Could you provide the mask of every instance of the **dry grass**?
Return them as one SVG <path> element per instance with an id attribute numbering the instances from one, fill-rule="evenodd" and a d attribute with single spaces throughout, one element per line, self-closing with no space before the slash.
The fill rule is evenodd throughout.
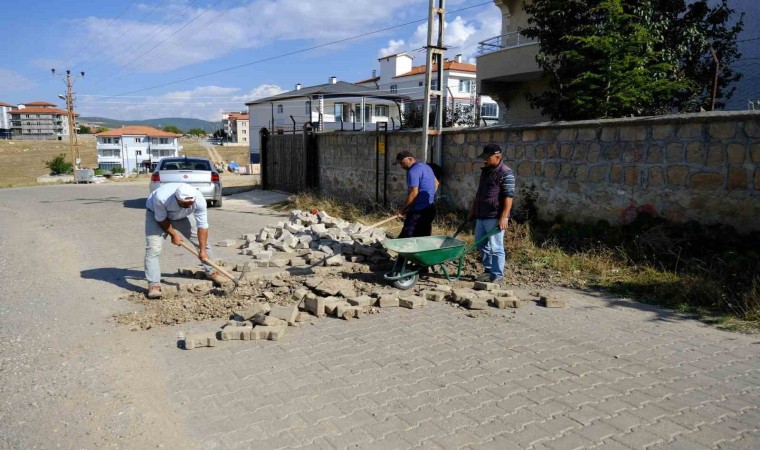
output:
<path id="1" fill-rule="evenodd" d="M 36 185 L 37 177 L 49 174 L 49 170 L 45 167 L 45 162 L 62 153 L 66 155 L 66 160 L 71 161 L 68 141 L 38 141 L 0 140 L 0 187 L 8 187 Z M 97 167 L 97 156 L 95 146 L 95 139 L 91 137 L 82 137 L 79 141 L 80 153 L 83 167 Z"/>
<path id="2" fill-rule="evenodd" d="M 548 280 L 570 286 L 600 289 L 646 302 L 659 304 L 679 311 L 695 313 L 704 320 L 724 329 L 755 333 L 760 331 L 760 274 L 755 276 L 750 286 L 732 286 L 729 282 L 730 272 L 713 264 L 705 264 L 697 259 L 675 263 L 675 268 L 671 269 L 665 260 L 658 260 L 656 253 L 643 257 L 637 253 L 639 241 L 628 248 L 619 243 L 612 246 L 597 240 L 595 244 L 574 247 L 554 236 L 573 229 L 570 224 L 535 225 L 541 229 L 534 229 L 529 224 L 512 222 L 506 235 L 505 244 L 510 256 L 510 271 L 522 273 L 520 280 Z M 372 205 L 360 205 L 348 203 L 329 197 L 320 197 L 311 193 L 293 195 L 288 201 L 280 204 L 278 209 L 323 210 L 334 216 L 370 224 L 388 217 L 394 210 L 374 209 Z M 451 235 L 464 217 L 461 212 L 440 210 L 432 234 Z M 401 229 L 401 220 L 388 228 L 391 236 Z M 470 229 L 459 236 L 470 243 L 473 238 Z"/>
<path id="3" fill-rule="evenodd" d="M 37 177 L 50 173 L 44 164 L 61 153 L 65 154 L 67 162 L 71 160 L 68 141 L 40 141 L 0 140 L 0 188 L 26 186 L 35 186 Z M 82 160 L 82 167 L 89 168 L 97 168 L 97 155 L 94 136 L 84 135 L 79 137 L 80 156 Z M 228 161 L 248 162 L 248 147 L 217 147 L 217 151 Z M 184 148 L 184 153 L 190 156 L 208 157 L 208 151 L 195 139 L 182 139 L 180 143 Z M 223 182 L 225 186 L 238 186 L 255 184 L 253 177 L 226 172 L 223 176 Z M 149 177 L 142 175 L 138 177 L 127 177 L 124 181 L 145 181 Z"/>

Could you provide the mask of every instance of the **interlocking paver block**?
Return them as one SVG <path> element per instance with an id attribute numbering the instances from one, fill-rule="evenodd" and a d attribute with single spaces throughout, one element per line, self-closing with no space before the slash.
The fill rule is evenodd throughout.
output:
<path id="1" fill-rule="evenodd" d="M 497 297 L 510 297 L 515 296 L 515 294 L 513 290 L 498 289 L 491 292 Z"/>
<path id="2" fill-rule="evenodd" d="M 399 298 L 399 306 L 405 308 L 412 309 L 421 307 L 425 306 L 427 302 L 425 298 L 418 296 L 407 296 L 409 297 Z"/>
<path id="3" fill-rule="evenodd" d="M 347 303 L 340 303 L 336 305 L 335 314 L 338 318 L 342 318 L 348 320 L 355 318 L 361 318 L 364 313 L 363 307 L 351 305 Z"/>
<path id="4" fill-rule="evenodd" d="M 382 308 L 399 307 L 399 299 L 397 296 L 389 294 L 383 294 L 378 299 L 377 305 Z"/>
<path id="5" fill-rule="evenodd" d="M 295 301 L 296 302 L 301 302 L 309 293 L 306 289 L 300 288 L 299 288 L 292 294 L 291 295 L 291 300 Z"/>
<path id="6" fill-rule="evenodd" d="M 263 314 L 259 314 L 253 317 L 253 321 L 256 325 L 271 326 L 287 326 L 288 322 L 284 320 L 278 318 Z"/>
<path id="7" fill-rule="evenodd" d="M 236 242 L 235 240 L 231 239 L 226 239 L 217 242 L 216 246 L 221 247 L 231 247 L 235 246 Z"/>
<path id="8" fill-rule="evenodd" d="M 454 289 L 450 286 L 444 285 L 438 285 L 432 290 L 434 290 L 446 293 L 447 294 L 451 294 L 453 290 Z"/>
<path id="9" fill-rule="evenodd" d="M 351 298 L 347 300 L 350 305 L 364 307 L 375 305 L 376 300 L 373 298 L 365 295 L 357 297 Z"/>
<path id="10" fill-rule="evenodd" d="M 488 305 L 487 301 L 479 298 L 471 299 L 463 301 L 462 305 L 471 310 L 483 310 L 487 309 Z"/>
<path id="11" fill-rule="evenodd" d="M 207 333 L 193 334 L 189 334 L 185 336 L 184 343 L 184 349 L 189 350 L 201 347 L 212 347 L 216 346 L 217 340 L 217 332 L 209 332 Z"/>
<path id="12" fill-rule="evenodd" d="M 499 285 L 495 283 L 476 281 L 475 283 L 474 281 L 473 289 L 478 290 L 492 291 L 498 289 Z"/>
<path id="13" fill-rule="evenodd" d="M 446 297 L 446 293 L 442 292 L 443 291 L 430 290 L 426 290 L 421 293 L 424 298 L 431 301 L 438 302 L 444 301 Z"/>
<path id="14" fill-rule="evenodd" d="M 309 322 L 311 320 L 311 316 L 309 313 L 305 312 L 299 312 L 296 318 L 296 322 L 301 323 Z"/>
<path id="15" fill-rule="evenodd" d="M 540 298 L 542 305 L 548 308 L 562 308 L 566 307 L 566 303 L 564 299 L 561 299 L 553 295 L 541 295 Z"/>
<path id="16" fill-rule="evenodd" d="M 322 317 L 326 314 L 325 307 L 325 299 L 321 297 L 317 297 L 316 295 L 311 294 L 306 297 L 304 306 L 307 311 L 314 315 L 318 317 Z"/>
<path id="17" fill-rule="evenodd" d="M 492 305 L 499 309 L 514 308 L 519 308 L 522 306 L 522 302 L 519 298 L 512 296 L 513 297 L 500 298 L 502 297 L 497 297 L 492 301 Z"/>
<path id="18" fill-rule="evenodd" d="M 461 304 L 465 301 L 473 299 L 477 299 L 477 295 L 471 290 L 467 289 L 454 289 L 453 291 L 452 300 L 457 303 Z"/>
<path id="19" fill-rule="evenodd" d="M 257 303 L 246 309 L 233 312 L 233 319 L 244 321 L 251 320 L 255 315 L 263 313 L 265 314 L 269 312 L 271 308 L 268 303 Z"/>
<path id="20" fill-rule="evenodd" d="M 220 333 L 221 340 L 225 341 L 234 340 L 250 340 L 250 334 L 253 327 L 251 326 L 236 326 L 232 327 L 225 327 Z"/>
<path id="21" fill-rule="evenodd" d="M 347 306 L 351 306 L 346 302 L 337 297 L 330 296 L 323 299 L 324 302 L 325 312 L 328 315 L 335 315 L 337 306 L 340 304 L 344 304 Z"/>
<path id="22" fill-rule="evenodd" d="M 272 340 L 276 341 L 282 338 L 286 332 L 287 327 L 281 326 L 255 326 L 251 332 L 251 340 Z"/>
<path id="23" fill-rule="evenodd" d="M 296 317 L 298 313 L 298 307 L 294 304 L 295 305 L 284 306 L 274 305 L 269 313 L 269 317 L 277 318 L 289 323 L 295 322 Z"/>

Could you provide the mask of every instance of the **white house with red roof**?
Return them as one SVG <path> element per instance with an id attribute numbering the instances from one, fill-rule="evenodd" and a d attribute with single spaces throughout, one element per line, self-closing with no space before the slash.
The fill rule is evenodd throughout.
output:
<path id="1" fill-rule="evenodd" d="M 426 65 L 413 66 L 413 55 L 403 52 L 379 58 L 380 68 L 379 76 L 373 69 L 373 77 L 355 83 L 371 89 L 378 89 L 410 97 L 412 102 L 419 106 L 424 102 Z M 443 64 L 444 102 L 446 106 L 454 108 L 460 106 L 468 108 L 480 105 L 480 116 L 485 119 L 487 123 L 494 123 L 498 118 L 498 107 L 495 101 L 486 96 L 479 96 L 476 87 L 476 65 L 462 62 L 461 55 L 457 55 L 453 60 L 445 60 Z M 435 73 L 439 69 L 435 64 L 432 69 Z M 433 75 L 433 83 L 438 82 Z"/>
<path id="2" fill-rule="evenodd" d="M 178 157 L 182 147 L 179 143 L 180 134 L 171 133 L 148 126 L 125 126 L 96 134 L 97 144 L 98 167 L 102 170 L 111 170 L 116 167 L 123 168 L 127 174 L 135 172 L 151 171 L 162 157 Z"/>
<path id="3" fill-rule="evenodd" d="M 69 133 L 68 112 L 59 108 L 53 103 L 37 101 L 19 104 L 16 109 L 11 109 L 7 112 L 10 117 L 10 128 L 14 139 L 27 140 L 59 140 L 68 139 Z"/>

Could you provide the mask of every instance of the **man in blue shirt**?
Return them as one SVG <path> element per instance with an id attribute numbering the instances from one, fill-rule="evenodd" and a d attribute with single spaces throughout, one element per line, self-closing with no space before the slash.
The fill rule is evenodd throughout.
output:
<path id="1" fill-rule="evenodd" d="M 399 165 L 408 172 L 406 178 L 408 189 L 407 199 L 397 213 L 400 216 L 406 216 L 403 228 L 399 236 L 401 238 L 428 236 L 432 235 L 432 223 L 436 215 L 436 208 L 434 203 L 435 193 L 439 184 L 430 166 L 417 161 L 409 151 L 403 151 L 398 154 L 394 163 Z"/>
<path id="2" fill-rule="evenodd" d="M 161 297 L 161 273 L 159 257 L 161 252 L 162 242 L 166 237 L 171 236 L 171 242 L 178 246 L 183 240 L 183 235 L 189 238 L 196 229 L 199 243 L 199 259 L 203 262 L 207 278 L 220 285 L 225 281 L 224 277 L 204 261 L 212 258 L 210 245 L 208 241 L 208 223 L 206 202 L 201 192 L 191 185 L 182 183 L 168 183 L 153 191 L 146 201 L 145 233 L 146 237 L 145 272 L 149 285 L 148 298 L 155 299 Z M 190 215 L 194 215 L 196 226 L 194 230 L 189 220 Z"/>

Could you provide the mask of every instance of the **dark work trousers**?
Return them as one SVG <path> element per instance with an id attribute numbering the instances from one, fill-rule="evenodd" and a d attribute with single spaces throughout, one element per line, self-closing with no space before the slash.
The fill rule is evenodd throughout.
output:
<path id="1" fill-rule="evenodd" d="M 409 211 L 406 216 L 403 227 L 398 237 L 399 238 L 405 238 L 429 236 L 432 234 L 432 223 L 437 213 L 435 205 L 429 205 L 431 206 L 418 211 Z"/>

